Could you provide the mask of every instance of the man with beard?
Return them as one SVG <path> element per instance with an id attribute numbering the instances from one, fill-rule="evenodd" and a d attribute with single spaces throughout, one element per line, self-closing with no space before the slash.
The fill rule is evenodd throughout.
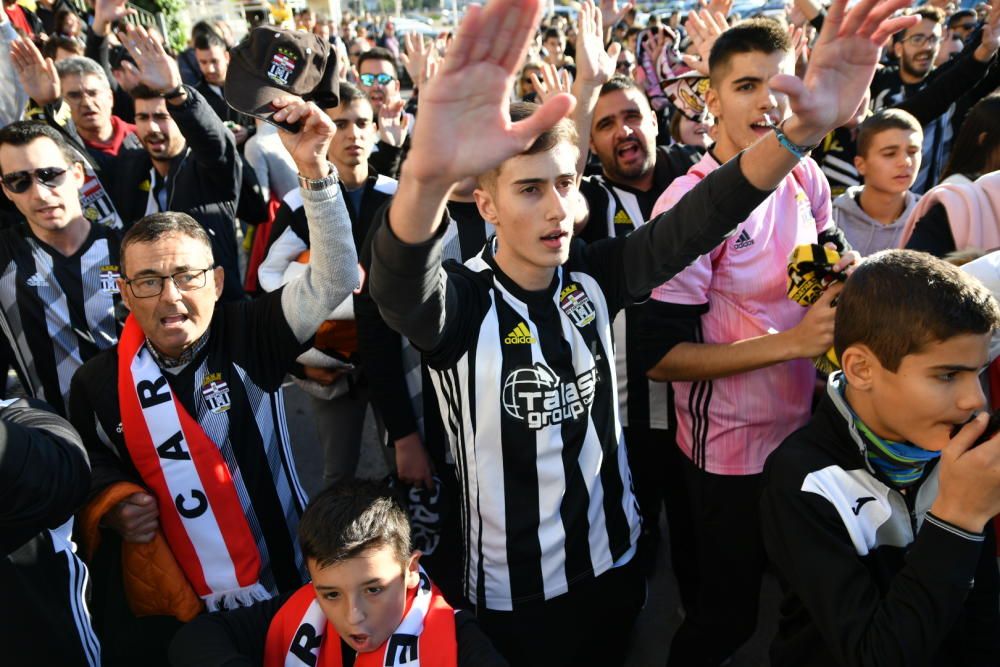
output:
<path id="1" fill-rule="evenodd" d="M 357 64 L 358 82 L 370 101 L 380 132 L 380 138 L 370 160 L 373 168 L 381 174 L 395 178 L 399 176 L 399 168 L 409 147 L 409 133 L 404 129 L 401 138 L 391 143 L 385 141 L 387 124 L 412 128 L 415 120 L 413 115 L 405 111 L 400 92 L 399 72 L 391 51 L 381 47 L 375 47 L 359 55 Z"/>
<path id="2" fill-rule="evenodd" d="M 145 151 L 131 154 L 120 162 L 113 195 L 127 227 L 146 215 L 163 211 L 187 212 L 206 229 L 211 241 L 214 260 L 225 270 L 223 301 L 243 297 L 238 260 L 234 221 L 242 174 L 242 162 L 239 158 L 234 138 L 206 101 L 194 88 L 182 84 L 176 62 L 160 49 L 139 50 L 138 45 L 152 40 L 144 29 L 130 26 L 123 42 L 137 63 L 142 83 L 130 92 L 135 100 L 137 133 Z"/>

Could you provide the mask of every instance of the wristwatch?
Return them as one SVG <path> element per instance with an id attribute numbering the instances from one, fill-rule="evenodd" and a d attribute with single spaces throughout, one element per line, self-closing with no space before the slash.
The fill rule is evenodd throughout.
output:
<path id="1" fill-rule="evenodd" d="M 298 173 L 298 180 L 300 188 L 304 190 L 315 191 L 323 190 L 339 182 L 339 174 L 336 168 L 333 164 L 328 162 L 329 172 L 327 176 L 321 179 L 309 179 L 304 177 Z"/>

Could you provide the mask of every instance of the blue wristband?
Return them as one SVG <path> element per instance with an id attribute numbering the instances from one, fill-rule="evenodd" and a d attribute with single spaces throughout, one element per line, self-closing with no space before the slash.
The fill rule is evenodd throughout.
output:
<path id="1" fill-rule="evenodd" d="M 768 124 L 775 133 L 777 139 L 782 146 L 796 157 L 800 161 L 806 157 L 814 150 L 818 147 L 818 145 L 808 146 L 802 146 L 791 141 L 783 131 L 782 127 L 784 120 L 779 124 L 775 124 L 768 118 L 767 120 Z"/>

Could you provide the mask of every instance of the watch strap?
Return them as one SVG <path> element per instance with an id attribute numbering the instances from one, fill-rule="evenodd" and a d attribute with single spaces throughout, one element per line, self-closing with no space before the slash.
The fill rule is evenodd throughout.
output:
<path id="1" fill-rule="evenodd" d="M 300 188 L 305 190 L 314 191 L 323 190 L 335 184 L 339 181 L 339 175 L 336 168 L 333 164 L 328 162 L 329 172 L 327 176 L 321 179 L 309 179 L 298 173 L 298 180 Z"/>

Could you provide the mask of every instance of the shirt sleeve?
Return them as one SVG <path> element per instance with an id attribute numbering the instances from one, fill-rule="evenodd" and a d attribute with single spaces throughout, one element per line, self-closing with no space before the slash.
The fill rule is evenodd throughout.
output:
<path id="1" fill-rule="evenodd" d="M 923 251 L 938 257 L 942 257 L 956 250 L 955 243 L 948 219 L 946 210 L 943 204 L 938 203 L 931 207 L 924 216 L 917 221 L 912 234 L 906 245 L 907 249 Z"/>
<path id="2" fill-rule="evenodd" d="M 699 256 L 689 265 L 668 281 L 652 290 L 650 298 L 654 301 L 687 306 L 700 306 L 707 303 L 713 272 L 713 260 L 722 250 L 715 249 L 708 254 Z M 687 175 L 675 180 L 657 201 L 652 213 L 654 217 L 671 210 L 681 198 L 687 194 L 699 180 L 697 176 Z M 669 350 L 664 350 L 658 359 Z"/>
<path id="3" fill-rule="evenodd" d="M 168 656 L 172 667 L 250 667 L 263 664 L 267 633 L 272 620 L 286 601 L 293 595 L 295 591 L 236 610 L 202 614 L 182 627 L 176 634 L 169 647 Z"/>

